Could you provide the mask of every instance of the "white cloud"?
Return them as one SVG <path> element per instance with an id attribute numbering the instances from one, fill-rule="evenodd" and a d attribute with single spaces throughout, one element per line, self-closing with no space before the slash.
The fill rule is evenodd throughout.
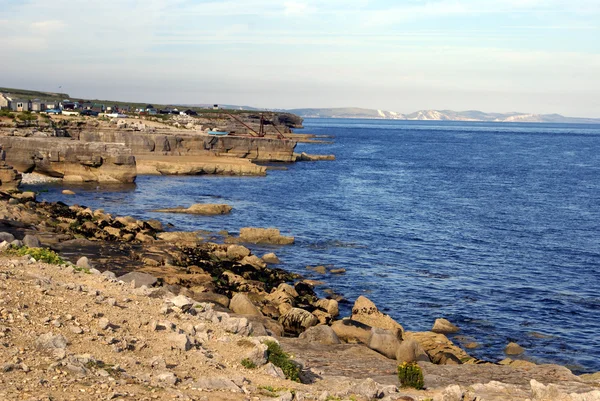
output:
<path id="1" fill-rule="evenodd" d="M 288 1 L 284 3 L 284 14 L 286 15 L 293 16 L 302 15 L 306 14 L 309 10 L 309 6 L 305 3 L 296 1 Z"/>
<path id="2" fill-rule="evenodd" d="M 63 21 L 57 20 L 47 20 L 43 21 L 32 22 L 30 25 L 32 29 L 40 33 L 51 33 L 63 29 L 67 25 Z"/>

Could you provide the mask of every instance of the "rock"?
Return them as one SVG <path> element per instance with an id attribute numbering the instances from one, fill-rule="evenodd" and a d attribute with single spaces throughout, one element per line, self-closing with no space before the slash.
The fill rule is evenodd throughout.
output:
<path id="1" fill-rule="evenodd" d="M 161 384 L 166 385 L 173 386 L 176 384 L 178 380 L 175 374 L 171 372 L 164 372 L 157 375 L 156 376 L 156 380 Z"/>
<path id="2" fill-rule="evenodd" d="M 383 394 L 377 383 L 372 378 L 368 378 L 356 384 L 356 385 L 351 388 L 350 392 L 364 397 L 369 400 L 382 398 Z"/>
<path id="3" fill-rule="evenodd" d="M 88 258 L 84 256 L 84 257 L 79 258 L 76 263 L 76 266 L 83 269 L 87 269 L 88 270 L 92 268 Z"/>
<path id="4" fill-rule="evenodd" d="M 192 343 L 188 335 L 184 334 L 180 334 L 172 333 L 167 337 L 167 341 L 171 344 L 172 349 L 178 349 L 184 351 L 189 351 L 192 347 Z"/>
<path id="5" fill-rule="evenodd" d="M 279 258 L 277 257 L 275 253 L 268 253 L 264 255 L 263 254 L 262 259 L 263 261 L 268 264 L 277 264 L 281 263 Z"/>
<path id="6" fill-rule="evenodd" d="M 253 364 L 257 366 L 257 367 L 265 365 L 267 362 L 268 355 L 267 351 L 268 347 L 265 345 L 260 343 L 256 345 L 249 351 L 244 355 L 244 359 L 250 360 Z"/>
<path id="7" fill-rule="evenodd" d="M 105 330 L 111 327 L 110 321 L 106 318 L 104 317 L 98 320 L 98 326 L 101 330 Z"/>
<path id="8" fill-rule="evenodd" d="M 134 288 L 138 288 L 144 286 L 151 287 L 157 282 L 157 278 L 149 274 L 141 272 L 131 272 L 121 276 L 117 279 L 122 282 L 129 283 L 134 282 Z"/>
<path id="9" fill-rule="evenodd" d="M 147 234 L 141 233 L 143 232 L 138 232 L 135 236 L 135 240 L 142 242 L 153 242 L 154 240 L 155 239 L 151 236 Z M 125 239 L 125 235 L 123 238 Z"/>
<path id="10" fill-rule="evenodd" d="M 266 267 L 266 263 L 261 259 L 254 255 L 250 255 L 243 258 L 240 262 L 240 264 L 245 265 L 250 265 L 257 268 L 261 269 Z"/>
<path id="11" fill-rule="evenodd" d="M 187 208 L 181 207 L 172 208 L 168 208 L 153 210 L 154 212 L 167 213 L 182 213 L 186 214 L 209 215 L 221 215 L 231 213 L 232 207 L 228 205 L 224 204 L 194 204 Z"/>
<path id="12" fill-rule="evenodd" d="M 291 401 L 294 399 L 294 395 L 291 393 L 292 392 L 286 391 L 278 397 L 272 400 L 273 401 Z"/>
<path id="13" fill-rule="evenodd" d="M 307 311 L 302 309 L 297 308 L 293 308 L 284 314 L 279 318 L 279 323 L 281 323 L 283 327 L 286 332 L 295 334 L 299 334 L 303 332 L 310 327 L 314 326 L 318 324 L 318 319 L 314 315 Z"/>
<path id="14" fill-rule="evenodd" d="M 4 241 L 8 243 L 12 243 L 15 239 L 15 238 L 12 234 L 5 232 L 0 232 L 0 242 Z"/>
<path id="15" fill-rule="evenodd" d="M 145 221 L 145 224 L 151 228 L 153 230 L 158 232 L 164 230 L 163 224 L 158 220 L 154 219 L 152 219 Z"/>
<path id="16" fill-rule="evenodd" d="M 38 337 L 35 342 L 35 345 L 38 350 L 47 350 L 51 351 L 58 350 L 64 350 L 67 346 L 68 342 L 66 338 L 62 334 L 54 335 L 53 333 L 49 332 Z"/>
<path id="17" fill-rule="evenodd" d="M 342 319 L 344 320 L 335 321 L 331 326 L 331 327 L 341 341 L 349 343 L 360 343 L 367 344 L 371 333 L 371 327 L 360 322 L 349 319 Z"/>
<path id="18" fill-rule="evenodd" d="M 402 326 L 390 317 L 390 316 L 379 311 L 375 304 L 367 298 L 363 296 L 359 296 L 354 305 L 352 311 L 352 315 L 351 319 L 365 324 L 374 327 L 391 330 L 398 330 L 403 332 Z"/>
<path id="19" fill-rule="evenodd" d="M 398 334 L 402 335 L 400 331 L 396 330 L 393 332 L 389 330 L 374 327 L 371 329 L 371 333 L 367 341 L 368 347 L 378 352 L 391 359 L 396 359 L 396 353 L 402 339 L 402 337 L 398 338 Z"/>
<path id="20" fill-rule="evenodd" d="M 15 191 L 20 186 L 22 179 L 22 175 L 15 169 L 11 166 L 7 165 L 4 161 L 0 161 L 0 190 L 5 191 Z"/>
<path id="21" fill-rule="evenodd" d="M 446 319 L 442 318 L 438 318 L 435 322 L 433 326 L 432 331 L 436 333 L 449 334 L 457 332 L 461 330 L 456 326 Z"/>
<path id="22" fill-rule="evenodd" d="M 405 340 L 410 339 L 417 341 L 426 352 L 434 363 L 443 363 L 446 361 L 451 364 L 472 361 L 476 361 L 474 358 L 467 354 L 464 350 L 457 346 L 443 334 L 429 332 L 414 332 L 406 333 Z"/>
<path id="23" fill-rule="evenodd" d="M 339 314 L 339 305 L 337 301 L 332 299 L 320 299 L 316 302 L 315 306 L 319 308 L 323 309 L 333 317 L 337 317 Z"/>
<path id="24" fill-rule="evenodd" d="M 193 299 L 198 302 L 207 302 L 219 305 L 225 308 L 229 308 L 230 300 L 226 295 L 220 294 L 212 292 L 194 292 Z"/>
<path id="25" fill-rule="evenodd" d="M 264 370 L 265 374 L 269 375 L 276 378 L 284 379 L 286 378 L 284 373 L 282 369 L 269 362 L 265 366 Z"/>
<path id="26" fill-rule="evenodd" d="M 39 240 L 36 236 L 30 235 L 26 235 L 23 239 L 23 244 L 28 247 L 31 248 L 40 248 L 41 244 Z"/>
<path id="27" fill-rule="evenodd" d="M 109 279 L 117 280 L 116 279 L 116 274 L 110 271 L 106 270 L 107 271 L 102 272 L 102 276 L 107 277 Z"/>
<path id="28" fill-rule="evenodd" d="M 275 228 L 261 228 L 245 227 L 240 230 L 240 240 L 244 242 L 259 244 L 264 244 L 287 245 L 294 243 L 294 237 L 286 237 L 281 235 L 279 230 Z"/>
<path id="29" fill-rule="evenodd" d="M 0 244 L 0 252 L 4 252 L 5 251 L 11 247 L 11 244 L 9 242 L 3 241 Z"/>
<path id="30" fill-rule="evenodd" d="M 235 384 L 232 380 L 226 377 L 204 377 L 199 379 L 191 385 L 191 389 L 202 390 L 214 390 L 225 391 L 242 392 L 239 386 Z"/>
<path id="31" fill-rule="evenodd" d="M 430 362 L 429 357 L 425 351 L 417 341 L 411 340 L 403 340 L 400 344 L 396 350 L 395 357 L 398 363 L 407 362 Z"/>
<path id="32" fill-rule="evenodd" d="M 194 300 L 190 298 L 183 295 L 179 295 L 169 300 L 173 305 L 182 309 L 187 307 L 191 307 L 195 302 Z"/>
<path id="33" fill-rule="evenodd" d="M 464 397 L 464 394 L 459 385 L 451 385 L 444 389 L 442 393 L 442 400 L 445 401 L 463 401 Z"/>
<path id="34" fill-rule="evenodd" d="M 20 240 L 15 240 L 10 243 L 14 248 L 19 248 L 23 246 L 23 242 Z"/>
<path id="35" fill-rule="evenodd" d="M 227 248 L 227 252 L 226 254 L 228 259 L 233 260 L 235 261 L 240 260 L 250 255 L 251 253 L 249 249 L 243 246 L 233 244 L 235 245 L 229 245 Z"/>
<path id="36" fill-rule="evenodd" d="M 238 314 L 245 315 L 250 315 L 263 316 L 259 309 L 255 306 L 245 294 L 240 293 L 236 293 L 231 300 L 229 305 L 229 309 Z"/>
<path id="37" fill-rule="evenodd" d="M 504 352 L 508 355 L 519 355 L 524 353 L 525 349 L 516 343 L 512 342 L 505 347 Z"/>
<path id="38" fill-rule="evenodd" d="M 75 195 L 75 192 L 71 190 L 66 189 L 62 191 L 62 194 L 67 195 Z"/>
<path id="39" fill-rule="evenodd" d="M 340 344 L 341 342 L 333 329 L 329 326 L 319 325 L 308 328 L 307 330 L 300 334 L 299 338 L 305 340 L 309 342 L 315 342 L 323 344 Z"/>

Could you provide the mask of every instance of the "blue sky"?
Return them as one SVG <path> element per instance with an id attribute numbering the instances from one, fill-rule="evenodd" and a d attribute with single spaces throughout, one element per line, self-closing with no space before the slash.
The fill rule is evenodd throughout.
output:
<path id="1" fill-rule="evenodd" d="M 335 0 L 322 1 L 302 0 L 282 1 L 260 0 L 192 1 L 129 0 L 94 2 L 54 0 L 0 0 L 0 85 L 57 91 L 58 87 L 74 96 L 168 103 L 226 103 L 275 108 L 359 106 L 407 113 L 420 109 L 475 109 L 500 112 L 516 111 L 600 117 L 600 0 L 409 0 L 401 1 Z"/>

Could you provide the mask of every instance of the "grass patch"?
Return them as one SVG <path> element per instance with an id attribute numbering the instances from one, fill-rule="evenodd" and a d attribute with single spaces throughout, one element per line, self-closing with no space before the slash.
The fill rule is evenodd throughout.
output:
<path id="1" fill-rule="evenodd" d="M 264 344 L 268 347 L 267 351 L 268 357 L 268 361 L 272 363 L 277 367 L 281 368 L 287 379 L 294 381 L 300 382 L 299 373 L 300 375 L 300 367 L 295 363 L 291 360 L 289 354 L 285 353 L 278 343 L 271 341 L 266 341 Z"/>
<path id="2" fill-rule="evenodd" d="M 16 255 L 21 256 L 27 255 L 33 257 L 37 261 L 53 264 L 60 265 L 66 262 L 55 252 L 49 249 L 45 248 L 31 248 L 24 246 L 15 250 Z"/>
<path id="3" fill-rule="evenodd" d="M 401 386 L 405 388 L 414 388 L 420 390 L 424 388 L 424 381 L 422 369 L 414 362 L 408 363 L 404 362 L 398 366 L 398 376 Z"/>
<path id="4" fill-rule="evenodd" d="M 255 363 L 253 362 L 248 358 L 244 358 L 243 360 L 242 358 L 241 365 L 244 367 L 248 369 L 254 369 L 257 367 Z"/>

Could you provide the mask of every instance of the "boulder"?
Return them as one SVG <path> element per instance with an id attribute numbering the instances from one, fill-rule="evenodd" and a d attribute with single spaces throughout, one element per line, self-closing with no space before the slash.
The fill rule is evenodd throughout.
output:
<path id="1" fill-rule="evenodd" d="M 244 359 L 250 360 L 254 365 L 258 366 L 262 366 L 267 363 L 268 353 L 267 354 L 268 347 L 264 344 L 259 343 L 254 346 L 244 355 Z"/>
<path id="2" fill-rule="evenodd" d="M 504 352 L 508 355 L 519 355 L 524 353 L 525 349 L 516 343 L 514 342 L 510 342 L 505 348 Z"/>
<path id="3" fill-rule="evenodd" d="M 245 294 L 240 293 L 236 293 L 231 300 L 229 304 L 229 309 L 238 314 L 245 315 L 250 315 L 263 316 L 259 309 L 255 306 Z"/>
<path id="4" fill-rule="evenodd" d="M 305 340 L 309 342 L 315 342 L 323 344 L 340 344 L 341 342 L 335 332 L 331 327 L 323 325 L 319 325 L 308 328 L 307 330 L 300 334 L 299 338 Z"/>
<path id="5" fill-rule="evenodd" d="M 240 240 L 244 242 L 259 244 L 264 244 L 287 245 L 294 243 L 294 237 L 290 237 L 282 236 L 279 230 L 275 228 L 261 228 L 245 227 L 240 230 Z"/>
<path id="6" fill-rule="evenodd" d="M 194 292 L 192 297 L 195 301 L 200 302 L 207 302 L 219 305 L 225 308 L 229 308 L 230 300 L 227 296 L 220 294 L 212 292 Z"/>
<path id="7" fill-rule="evenodd" d="M 279 258 L 277 257 L 275 253 L 268 253 L 264 255 L 263 254 L 262 259 L 263 261 L 268 264 L 277 264 L 281 263 Z"/>
<path id="8" fill-rule="evenodd" d="M 261 269 L 266 267 L 266 263 L 261 259 L 254 255 L 250 255 L 243 258 L 240 262 L 243 265 L 250 265 L 257 268 Z"/>
<path id="9" fill-rule="evenodd" d="M 138 288 L 144 286 L 150 287 L 157 283 L 157 278 L 149 274 L 141 272 L 131 272 L 126 274 L 119 277 L 118 276 L 118 280 L 123 282 L 128 283 L 134 282 L 134 288 Z"/>
<path id="10" fill-rule="evenodd" d="M 30 248 L 40 248 L 41 244 L 39 240 L 36 236 L 32 235 L 26 235 L 23 239 L 22 241 L 24 245 Z"/>
<path id="11" fill-rule="evenodd" d="M 309 312 L 305 310 L 297 308 L 291 308 L 291 309 L 281 316 L 280 315 L 279 322 L 283 327 L 286 332 L 296 334 L 300 334 L 310 327 L 314 326 L 318 324 L 318 320 L 316 316 Z"/>
<path id="12" fill-rule="evenodd" d="M 438 318 L 435 322 L 433 326 L 432 331 L 436 333 L 449 334 L 457 332 L 461 330 L 456 326 L 446 319 L 442 318 Z"/>
<path id="13" fill-rule="evenodd" d="M 316 302 L 315 306 L 324 310 L 328 313 L 333 317 L 337 317 L 339 314 L 339 305 L 337 301 L 332 299 L 320 299 Z"/>
<path id="14" fill-rule="evenodd" d="M 221 215 L 231 213 L 232 207 L 228 205 L 224 204 L 194 204 L 187 208 L 182 207 L 158 209 L 152 211 L 163 213 L 182 213 L 186 214 L 209 215 Z"/>
<path id="15" fill-rule="evenodd" d="M 164 229 L 163 224 L 158 220 L 154 219 L 150 219 L 150 220 L 145 221 L 145 224 L 155 231 L 163 231 Z"/>
<path id="16" fill-rule="evenodd" d="M 243 246 L 239 245 L 229 245 L 227 248 L 227 258 L 228 258 L 235 261 L 240 260 L 250 255 L 250 253 L 251 253 L 249 249 Z"/>
<path id="17" fill-rule="evenodd" d="M 351 319 L 365 324 L 374 327 L 391 330 L 398 330 L 403 333 L 403 327 L 389 316 L 379 311 L 375 304 L 367 298 L 363 296 L 359 296 L 354 305 L 352 311 L 352 315 Z"/>
<path id="18" fill-rule="evenodd" d="M 402 333 L 397 330 L 392 331 L 375 327 L 371 329 L 371 333 L 367 341 L 367 346 L 372 349 L 391 359 L 396 359 L 396 353 L 402 339 L 403 338 L 398 338 L 398 334 Z"/>
<path id="19" fill-rule="evenodd" d="M 359 343 L 368 344 L 368 340 L 371 334 L 371 327 L 360 322 L 349 319 L 342 319 L 334 322 L 331 327 L 341 341 L 349 343 Z"/>
<path id="20" fill-rule="evenodd" d="M 92 266 L 90 263 L 88 258 L 84 256 L 84 257 L 79 258 L 76 263 L 76 266 L 83 269 L 87 269 L 88 270 L 92 268 Z"/>
<path id="21" fill-rule="evenodd" d="M 411 340 L 403 340 L 396 350 L 396 354 L 395 357 L 398 363 L 407 362 L 430 362 L 429 357 L 425 351 L 417 341 Z"/>
<path id="22" fill-rule="evenodd" d="M 464 350 L 457 346 L 444 335 L 439 333 L 429 332 L 413 332 L 405 333 L 404 340 L 414 340 L 419 343 L 434 363 L 449 364 L 463 363 L 470 361 L 476 361 L 474 358 L 467 354 Z"/>
<path id="23" fill-rule="evenodd" d="M 22 180 L 22 176 L 17 170 L 12 167 L 5 164 L 4 161 L 0 161 L 0 190 L 7 191 L 15 191 L 20 185 Z"/>
<path id="24" fill-rule="evenodd" d="M 71 190 L 67 189 L 66 189 L 62 191 L 62 194 L 67 195 L 75 195 L 75 192 Z"/>
<path id="25" fill-rule="evenodd" d="M 5 241 L 8 243 L 12 243 L 15 239 L 15 238 L 12 234 L 5 232 L 0 232 L 0 242 Z"/>

